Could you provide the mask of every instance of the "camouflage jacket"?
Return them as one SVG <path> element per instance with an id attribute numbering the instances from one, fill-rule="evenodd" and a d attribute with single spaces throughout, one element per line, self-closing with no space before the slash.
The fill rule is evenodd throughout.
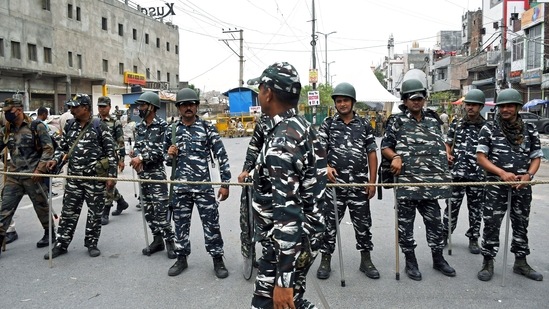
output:
<path id="1" fill-rule="evenodd" d="M 94 119 L 90 118 L 91 123 L 82 127 L 77 120 L 71 120 L 66 122 L 59 145 L 54 155 L 55 160 L 60 163 L 64 155 L 68 153 L 83 129 L 87 127 L 86 131 L 77 142 L 68 160 L 68 175 L 96 176 L 96 165 L 99 160 L 106 157 L 109 163 L 108 177 L 117 177 L 117 166 L 116 147 L 113 139 L 108 127 L 103 122 L 96 120 L 101 128 L 96 129 L 93 123 Z"/>
<path id="2" fill-rule="evenodd" d="M 31 118 L 25 117 L 24 121 L 18 129 L 13 124 L 7 124 L 0 132 L 0 149 L 7 147 L 10 155 L 10 163 L 7 171 L 14 172 L 33 173 L 36 169 L 42 173 L 48 173 L 46 166 L 46 162 L 50 160 L 53 156 L 54 151 L 51 138 L 47 131 L 45 126 L 41 123 L 37 125 L 37 133 L 39 140 L 37 142 L 31 130 Z M 37 144 L 41 149 L 37 149 Z"/>
<path id="3" fill-rule="evenodd" d="M 114 140 L 118 148 L 117 152 L 119 159 L 123 160 L 126 154 L 125 151 L 124 134 L 122 125 L 120 120 L 114 118 L 109 115 L 104 119 L 99 115 L 95 116 L 100 119 L 107 125 Z"/>
<path id="4" fill-rule="evenodd" d="M 454 159 L 451 172 L 453 177 L 456 178 L 477 181 L 485 181 L 485 170 L 477 164 L 476 151 L 480 130 L 486 122 L 483 118 L 481 122 L 475 124 L 466 122 L 463 118 L 459 120 L 454 119 L 449 127 L 446 138 L 446 144 L 451 148 Z"/>
<path id="5" fill-rule="evenodd" d="M 244 165 L 242 170 L 244 171 L 251 172 L 255 166 L 256 161 L 259 153 L 263 145 L 264 141 L 264 133 L 262 128 L 262 124 L 265 116 L 261 116 L 257 122 L 247 149 L 246 154 Z"/>
<path id="6" fill-rule="evenodd" d="M 531 159 L 543 157 L 543 153 L 541 149 L 541 144 L 538 132 L 532 124 L 524 123 L 524 139 L 522 143 L 519 147 L 512 147 L 503 133 L 497 121 L 485 124 L 480 131 L 477 149 L 476 151 L 486 154 L 489 160 L 495 165 L 506 171 L 519 175 L 526 174 L 531 163 Z M 496 176 L 488 173 L 487 176 Z"/>
<path id="7" fill-rule="evenodd" d="M 377 151 L 377 146 L 371 126 L 355 114 L 349 125 L 345 123 L 338 114 L 331 117 L 326 118 L 321 125 L 319 131 L 320 140 L 324 149 L 326 149 L 328 165 L 336 169 L 338 173 L 338 178 L 344 182 L 368 183 L 368 155 L 370 152 Z"/>
<path id="8" fill-rule="evenodd" d="M 230 182 L 231 177 L 230 166 L 228 162 L 228 156 L 220 137 L 215 127 L 209 122 L 201 119 L 197 117 L 195 122 L 191 126 L 187 126 L 180 121 L 177 121 L 171 124 L 166 131 L 164 143 L 167 165 L 171 167 L 173 159 L 167 156 L 167 150 L 172 144 L 172 133 L 175 125 L 175 144 L 178 149 L 178 154 L 175 160 L 176 164 L 175 179 L 186 181 L 211 181 L 210 176 L 210 169 L 209 162 L 213 153 L 213 158 L 218 160 L 220 175 L 222 182 Z M 194 185 L 174 184 L 174 192 L 203 192 L 213 186 L 209 185 Z"/>
<path id="9" fill-rule="evenodd" d="M 395 115 L 395 119 L 388 123 L 385 134 L 381 143 L 381 149 L 390 148 L 402 157 L 402 167 L 400 175 L 397 178 L 399 183 L 418 183 L 451 182 L 446 152 L 441 130 L 440 126 L 436 119 L 422 112 L 422 118 L 418 122 L 407 109 L 405 112 Z M 397 199 L 409 199 L 413 200 L 449 198 L 451 194 L 451 186 L 435 186 L 407 187 L 403 186 L 396 189 Z"/>
<path id="10" fill-rule="evenodd" d="M 295 267 L 297 257 L 304 248 L 302 240 L 307 234 L 313 244 L 318 236 L 325 229 L 318 199 L 323 196 L 326 179 L 326 173 L 317 171 L 317 160 L 321 160 L 325 167 L 325 158 L 320 158 L 324 152 L 317 138 L 317 133 L 311 125 L 301 116 L 296 115 L 296 111 L 292 109 L 272 118 L 267 118 L 264 124 L 265 142 L 258 158 L 254 173 L 253 186 L 253 198 L 254 216 L 256 220 L 256 230 L 259 234 L 259 239 L 272 241 L 277 255 L 277 285 L 283 287 L 293 287 L 295 276 Z"/>
<path id="11" fill-rule="evenodd" d="M 143 164 L 143 172 L 165 172 L 164 161 L 164 140 L 167 124 L 164 120 L 157 116 L 155 117 L 149 126 L 144 120 L 137 124 L 135 134 L 134 156 L 142 156 Z"/>

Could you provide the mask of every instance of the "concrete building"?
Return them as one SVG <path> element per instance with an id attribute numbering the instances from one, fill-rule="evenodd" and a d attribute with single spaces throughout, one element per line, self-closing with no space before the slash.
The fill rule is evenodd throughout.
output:
<path id="1" fill-rule="evenodd" d="M 179 35 L 177 26 L 167 23 L 144 13 L 152 10 L 142 10 L 128 0 L 97 0 L 93 1 L 77 0 L 37 0 L 33 1 L 5 0 L 0 2 L 0 82 L 0 97 L 2 101 L 18 92 L 24 95 L 25 110 L 33 110 L 40 106 L 50 107 L 57 113 L 63 111 L 65 101 L 76 93 L 88 93 L 95 104 L 98 96 L 109 95 L 113 100 L 114 105 L 122 105 L 121 93 L 130 93 L 131 85 L 140 84 L 143 88 L 164 90 L 177 88 L 179 81 Z"/>

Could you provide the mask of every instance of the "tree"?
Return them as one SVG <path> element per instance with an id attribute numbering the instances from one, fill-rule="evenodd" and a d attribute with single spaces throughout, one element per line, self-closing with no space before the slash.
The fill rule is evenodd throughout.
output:
<path id="1" fill-rule="evenodd" d="M 383 86 L 385 88 L 387 88 L 387 84 L 386 82 L 384 73 L 378 68 L 377 67 L 374 71 L 374 74 L 378 80 Z"/>
<path id="2" fill-rule="evenodd" d="M 319 90 L 320 102 L 320 106 L 330 106 L 334 103 L 333 102 L 331 98 L 331 94 L 333 93 L 333 89 L 331 85 L 329 85 L 319 84 L 317 90 L 318 92 Z M 300 99 L 298 103 L 303 105 L 308 106 L 308 92 L 313 90 L 311 85 L 304 85 L 301 90 Z"/>

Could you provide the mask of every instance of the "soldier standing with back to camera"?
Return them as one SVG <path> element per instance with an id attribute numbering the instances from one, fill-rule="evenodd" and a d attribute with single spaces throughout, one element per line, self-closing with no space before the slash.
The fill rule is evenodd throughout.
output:
<path id="1" fill-rule="evenodd" d="M 356 99 L 356 90 L 350 83 L 340 83 L 334 89 L 332 96 L 337 114 L 324 120 L 319 130 L 319 136 L 322 144 L 327 153 L 327 176 L 329 181 L 333 183 L 354 183 L 375 184 L 377 175 L 377 148 L 373 130 L 370 125 L 358 116 L 353 109 Z M 355 232 L 356 248 L 361 254 L 361 261 L 358 269 L 365 273 L 368 278 L 377 279 L 381 276 L 372 262 L 370 253 L 373 249 L 371 229 L 372 221 L 369 200 L 375 196 L 375 186 L 367 186 L 361 187 L 336 187 L 336 196 L 342 197 L 337 200 L 338 222 L 336 222 L 335 209 L 333 202 L 333 190 L 326 190 L 326 204 L 324 210 L 326 227 L 320 251 L 322 255 L 321 263 L 317 271 L 317 276 L 320 280 L 329 278 L 331 270 L 331 257 L 335 249 L 336 227 L 344 217 L 345 211 L 348 207 Z"/>
<path id="2" fill-rule="evenodd" d="M 121 173 L 124 169 L 125 165 L 124 163 L 125 153 L 124 135 L 122 125 L 120 120 L 115 119 L 110 115 L 111 103 L 111 99 L 106 96 L 98 97 L 98 101 L 97 105 L 99 110 L 98 118 L 102 120 L 107 126 L 117 146 L 117 157 L 118 168 Z M 124 210 L 128 208 L 128 204 L 115 186 L 114 189 L 106 192 L 106 198 L 105 205 L 101 219 L 101 224 L 106 226 L 109 222 L 109 213 L 114 201 L 117 201 L 117 209 L 111 214 L 118 215 Z"/>
<path id="3" fill-rule="evenodd" d="M 130 165 L 135 169 L 141 179 L 166 180 L 166 174 L 164 164 L 164 152 L 163 145 L 167 124 L 164 120 L 157 116 L 156 112 L 160 107 L 160 98 L 156 93 L 148 91 L 140 95 L 137 101 L 140 116 L 142 120 L 136 127 L 136 132 L 135 143 L 131 157 Z M 166 249 L 168 258 L 172 259 L 176 258 L 174 241 L 175 237 L 171 224 L 168 217 L 169 204 L 168 197 L 168 189 L 166 183 L 148 183 L 144 182 L 140 183 L 141 189 L 141 207 L 145 213 L 145 218 L 153 235 L 153 242 L 147 247 L 142 250 L 143 255 L 149 255 Z"/>
<path id="4" fill-rule="evenodd" d="M 87 94 L 79 94 L 67 103 L 75 119 L 66 123 L 61 140 L 52 160 L 47 163 L 48 169 L 53 169 L 67 159 L 68 170 L 67 175 L 75 176 L 97 177 L 97 163 L 106 157 L 108 161 L 107 176 L 111 178 L 117 178 L 116 148 L 108 127 L 101 121 L 93 118 L 91 100 Z M 63 199 L 63 205 L 58 230 L 57 240 L 52 250 L 52 259 L 67 253 L 67 249 L 73 238 L 84 202 L 85 200 L 88 208 L 84 244 L 88 249 L 89 257 L 96 257 L 100 255 L 100 251 L 97 247 L 101 231 L 101 215 L 105 202 L 105 191 L 113 188 L 115 184 L 114 180 L 103 181 L 88 179 L 68 178 L 66 184 Z M 49 252 L 43 258 L 49 259 Z"/>
<path id="5" fill-rule="evenodd" d="M 53 147 L 51 138 L 43 124 L 37 124 L 36 133 L 31 130 L 31 119 L 23 113 L 23 105 L 21 100 L 9 98 L 4 103 L 3 111 L 5 115 L 6 121 L 5 127 L 0 131 L 0 149 L 8 148 L 11 159 L 8 166 L 8 172 L 32 173 L 36 176 L 6 176 L 2 196 L 2 202 L 0 210 L 0 246 L 2 245 L 9 225 L 18 206 L 23 196 L 27 193 L 44 230 L 44 237 L 35 245 L 39 248 L 48 246 L 50 233 L 52 233 L 52 239 L 55 240 L 54 226 L 49 227 L 49 207 L 46 195 L 47 190 L 40 175 L 48 173 L 46 162 L 50 160 L 53 154 Z"/>
<path id="6" fill-rule="evenodd" d="M 533 124 L 525 123 L 518 113 L 523 105 L 522 95 L 516 89 L 505 89 L 500 92 L 496 99 L 496 105 L 498 112 L 493 122 L 483 126 L 479 134 L 477 153 L 478 164 L 487 171 L 487 181 L 531 181 L 538 170 L 543 156 L 539 135 Z M 484 225 L 482 247 L 483 262 L 481 271 L 477 274 L 480 281 L 490 281 L 494 272 L 494 259 L 499 249 L 500 244 L 499 239 L 501 225 L 506 212 L 510 206 L 509 212 L 512 230 L 511 252 L 515 254 L 514 272 L 536 281 L 543 281 L 543 275 L 533 269 L 526 261 L 526 256 L 530 254 L 528 242 L 528 228 L 532 197 L 532 187 L 528 184 L 516 185 L 492 185 L 486 186 L 486 201 L 483 213 Z M 508 194 L 511 194 L 511 200 L 508 204 Z"/>
<path id="7" fill-rule="evenodd" d="M 449 172 L 446 150 L 440 126 L 435 112 L 423 110 L 427 92 L 421 81 L 414 79 L 408 79 L 402 83 L 401 96 L 404 104 L 402 113 L 395 115 L 393 120 L 388 121 L 388 126 L 381 143 L 382 155 L 391 162 L 391 172 L 395 175 L 399 184 L 413 183 L 450 182 L 451 178 Z M 395 188 L 396 192 L 398 215 L 398 235 L 400 248 L 405 255 L 406 263 L 405 271 L 409 278 L 418 281 L 422 279 L 415 254 L 416 243 L 413 236 L 414 223 L 417 210 L 422 216 L 427 231 L 426 236 L 428 244 L 431 249 L 433 261 L 433 268 L 452 278 L 456 273 L 443 257 L 443 228 L 440 207 L 437 200 L 452 196 L 450 186 L 436 187 L 423 186 L 417 187 L 400 186 Z"/>
<path id="8" fill-rule="evenodd" d="M 219 166 L 221 181 L 226 183 L 230 182 L 231 176 L 227 153 L 216 129 L 211 123 L 199 118 L 197 114 L 200 101 L 196 92 L 188 87 L 178 91 L 176 98 L 176 105 L 180 114 L 180 118 L 169 126 L 166 132 L 164 146 L 167 153 L 167 163 L 175 169 L 175 180 L 206 182 L 211 182 L 209 161 L 217 159 Z M 229 274 L 223 260 L 223 243 L 219 222 L 218 202 L 212 185 L 207 184 L 201 185 L 173 184 L 173 193 L 172 200 L 176 233 L 176 246 L 177 262 L 169 269 L 168 276 L 178 276 L 187 266 L 187 257 L 192 252 L 189 238 L 192 213 L 195 204 L 199 213 L 203 228 L 206 248 L 213 260 L 215 275 L 219 278 L 226 278 Z M 220 201 L 226 200 L 229 195 L 229 185 L 221 185 L 217 195 Z"/>
<path id="9" fill-rule="evenodd" d="M 446 138 L 446 150 L 452 165 L 451 170 L 453 183 L 457 184 L 461 182 L 482 182 L 486 179 L 484 170 L 476 163 L 476 149 L 478 141 L 478 135 L 482 127 L 487 121 L 479 114 L 485 103 L 485 95 L 481 90 L 473 89 L 467 93 L 463 101 L 463 107 L 465 114 L 462 119 L 456 119 L 451 123 Z M 480 254 L 480 248 L 478 242 L 480 235 L 480 231 L 484 201 L 484 186 L 452 186 L 452 197 L 446 200 L 446 204 L 451 203 L 451 233 L 455 230 L 457 224 L 460 207 L 464 196 L 467 195 L 467 203 L 469 218 L 469 228 L 465 234 L 469 239 L 469 251 L 473 254 Z M 449 208 L 448 205 L 445 211 L 443 220 L 444 224 L 444 240 L 446 241 L 448 237 L 448 230 L 449 220 L 448 216 Z"/>

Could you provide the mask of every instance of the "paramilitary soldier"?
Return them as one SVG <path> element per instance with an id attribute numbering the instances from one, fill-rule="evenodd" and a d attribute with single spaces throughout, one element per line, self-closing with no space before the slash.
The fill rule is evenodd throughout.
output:
<path id="1" fill-rule="evenodd" d="M 518 113 L 523 103 L 521 94 L 516 89 L 505 89 L 500 92 L 496 99 L 497 114 L 493 123 L 488 123 L 480 130 L 477 151 L 477 161 L 487 171 L 487 181 L 529 181 L 533 179 L 540 166 L 542 153 L 539 135 L 534 126 L 523 121 Z M 515 254 L 514 272 L 537 281 L 543 281 L 542 274 L 532 269 L 525 259 L 530 253 L 527 236 L 532 197 L 532 185 L 522 184 L 517 185 L 491 185 L 486 187 L 486 201 L 483 213 L 484 225 L 482 247 L 483 262 L 482 269 L 478 274 L 478 278 L 483 281 L 488 281 L 493 277 L 494 259 L 500 246 L 499 238 L 501 223 L 509 206 L 512 231 L 511 251 Z M 508 204 L 508 194 L 511 194 L 511 200 Z"/>
<path id="2" fill-rule="evenodd" d="M 382 155 L 391 162 L 391 170 L 400 184 L 413 183 L 450 182 L 451 178 L 449 172 L 447 156 L 440 126 L 435 112 L 423 109 L 427 92 L 422 83 L 416 79 L 408 79 L 402 83 L 401 96 L 404 103 L 403 112 L 396 115 L 394 120 L 390 121 L 381 143 Z M 413 230 L 416 210 L 422 215 L 426 228 L 426 235 L 428 244 L 431 249 L 433 260 L 433 268 L 441 272 L 445 275 L 453 277 L 456 273 L 443 257 L 443 230 L 440 207 L 437 200 L 451 197 L 451 190 L 450 186 L 436 187 L 423 186 L 419 187 L 410 187 L 402 186 L 396 188 L 399 240 L 400 247 L 406 258 L 406 274 L 412 279 L 418 281 L 422 279 L 418 266 L 414 250 L 416 245 L 413 235 Z"/>
<path id="3" fill-rule="evenodd" d="M 44 125 L 39 123 L 36 128 L 36 132 L 31 131 L 31 124 L 32 120 L 23 113 L 23 105 L 21 100 L 9 98 L 5 100 L 3 109 L 6 121 L 5 127 L 0 132 L 0 151 L 7 147 L 11 158 L 8 168 L 8 172 L 32 173 L 36 176 L 7 176 L 2 194 L 2 204 L 0 212 L 0 245 L 2 245 L 8 228 L 20 201 L 26 193 L 31 200 L 36 213 L 44 229 L 44 237 L 35 245 L 39 248 L 48 246 L 50 231 L 52 235 L 52 239 L 55 240 L 54 226 L 49 227 L 49 207 L 45 194 L 48 190 L 43 183 L 43 178 L 39 175 L 48 173 L 46 162 L 51 160 L 54 151 L 51 139 Z"/>
<path id="4" fill-rule="evenodd" d="M 91 100 L 88 95 L 79 94 L 67 103 L 75 119 L 66 123 L 62 137 L 53 159 L 46 164 L 50 170 L 66 161 L 68 165 L 67 175 L 92 177 L 97 176 L 97 163 L 105 159 L 109 162 L 106 171 L 107 176 L 113 178 L 117 177 L 116 146 L 107 125 L 97 119 L 93 119 Z M 61 217 L 57 233 L 57 240 L 52 251 L 52 259 L 67 252 L 67 248 L 72 240 L 84 201 L 86 201 L 88 209 L 84 243 L 91 257 L 96 257 L 100 255 L 100 251 L 97 246 L 101 231 L 101 216 L 105 201 L 105 190 L 111 190 L 115 184 L 114 180 L 102 181 L 87 179 L 68 178 L 65 187 Z M 43 258 L 48 259 L 50 254 L 46 254 Z"/>
<path id="5" fill-rule="evenodd" d="M 446 138 L 446 149 L 451 165 L 451 171 L 453 183 L 468 182 L 480 182 L 485 181 L 485 171 L 476 163 L 476 150 L 479 131 L 486 122 L 484 118 L 480 115 L 480 111 L 483 107 L 485 103 L 485 95 L 481 90 L 473 89 L 467 93 L 463 101 L 463 108 L 465 113 L 462 119 L 454 119 L 449 128 Z M 484 201 L 484 186 L 452 186 L 452 197 L 445 201 L 451 203 L 451 233 L 455 230 L 457 224 L 460 207 L 464 196 L 466 193 L 469 218 L 469 228 L 465 234 L 469 239 L 469 251 L 474 254 L 480 254 L 480 248 L 478 242 L 482 217 L 482 212 Z M 446 241 L 448 237 L 448 229 L 449 222 L 448 218 L 449 206 L 444 212 L 444 240 Z"/>
<path id="6" fill-rule="evenodd" d="M 166 180 L 166 174 L 164 164 L 164 151 L 163 146 L 167 123 L 155 114 L 160 107 L 160 98 L 156 93 L 148 91 L 141 94 L 136 103 L 138 104 L 139 114 L 142 120 L 136 127 L 135 145 L 131 154 L 130 166 L 134 168 L 138 174 L 140 179 L 162 180 Z M 176 259 L 174 242 L 175 236 L 168 215 L 169 206 L 168 203 L 168 189 L 166 183 L 150 183 L 144 182 L 140 184 L 141 188 L 141 207 L 145 213 L 145 218 L 154 237 L 153 242 L 146 248 L 141 251 L 145 255 L 149 255 L 166 249 L 168 258 L 172 259 Z"/>
<path id="7" fill-rule="evenodd" d="M 317 153 L 321 147 L 315 130 L 305 119 L 296 112 L 301 86 L 297 72 L 293 66 L 285 62 L 280 62 L 267 67 L 259 78 L 248 81 L 249 84 L 259 83 L 259 99 L 263 113 L 268 116 L 264 124 L 265 141 L 258 158 L 253 178 L 253 206 L 259 240 L 263 247 L 251 308 L 315 308 L 313 304 L 304 299 L 306 275 L 315 259 L 324 227 L 319 200 L 324 193 L 325 177 L 317 168 Z"/>
<path id="8" fill-rule="evenodd" d="M 352 110 L 356 100 L 355 88 L 350 83 L 340 83 L 335 87 L 332 96 L 338 114 L 331 117 L 326 118 L 319 129 L 320 140 L 327 153 L 327 176 L 329 181 L 333 183 L 353 183 L 376 184 L 377 150 L 373 129 Z M 329 278 L 331 270 L 330 263 L 332 255 L 335 249 L 336 225 L 340 223 L 348 207 L 355 232 L 356 248 L 361 252 L 361 259 L 359 270 L 365 273 L 369 278 L 377 279 L 381 276 L 371 260 L 370 253 L 373 248 L 371 229 L 372 222 L 369 201 L 375 194 L 375 186 L 366 186 L 364 187 L 336 187 L 336 196 L 341 197 L 337 201 L 337 205 L 339 222 L 336 222 L 335 209 L 333 202 L 333 190 L 327 190 L 324 212 L 326 227 L 320 251 L 322 255 L 321 263 L 317 271 L 317 277 L 321 279 Z"/>
<path id="9" fill-rule="evenodd" d="M 117 146 L 118 170 L 122 172 L 125 166 L 124 162 L 125 154 L 124 133 L 120 120 L 113 118 L 110 113 L 111 107 L 111 98 L 104 96 L 98 98 L 98 104 L 99 113 L 98 118 L 102 120 L 108 127 Z M 107 225 L 109 222 L 109 213 L 114 201 L 117 201 L 117 209 L 111 214 L 118 215 L 124 210 L 128 208 L 128 204 L 115 186 L 114 189 L 106 192 L 106 199 L 101 221 L 102 225 Z"/>
<path id="10" fill-rule="evenodd" d="M 218 159 L 221 181 L 230 182 L 231 176 L 227 153 L 216 129 L 211 123 L 199 118 L 197 114 L 200 101 L 196 92 L 189 88 L 179 90 L 176 96 L 176 105 L 180 114 L 180 120 L 173 123 L 167 130 L 164 143 L 167 154 L 167 163 L 175 169 L 175 179 L 180 180 L 198 182 L 211 182 L 209 160 Z M 177 261 L 169 270 L 168 275 L 173 276 L 179 275 L 187 266 L 187 257 L 192 252 L 189 237 L 192 212 L 195 203 L 203 226 L 206 249 L 213 259 L 215 275 L 219 278 L 226 278 L 229 274 L 224 264 L 223 257 L 223 241 L 220 229 L 218 204 L 212 185 L 207 184 L 199 185 L 174 184 L 172 200 L 176 233 L 176 247 Z M 229 195 L 229 185 L 222 185 L 217 195 L 220 201 L 226 200 Z"/>

